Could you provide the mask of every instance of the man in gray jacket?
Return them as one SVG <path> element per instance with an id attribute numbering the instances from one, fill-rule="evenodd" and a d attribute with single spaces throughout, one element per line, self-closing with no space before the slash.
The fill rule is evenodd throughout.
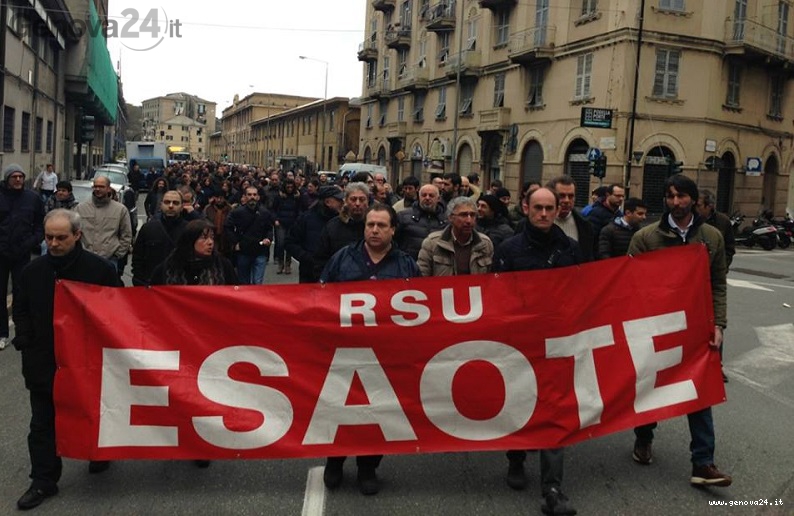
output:
<path id="1" fill-rule="evenodd" d="M 129 253 L 133 240 L 130 217 L 124 205 L 112 199 L 110 179 L 103 176 L 98 176 L 93 181 L 92 197 L 90 201 L 81 203 L 75 209 L 82 219 L 82 242 L 85 249 L 108 260 L 118 268 L 118 261 Z"/>

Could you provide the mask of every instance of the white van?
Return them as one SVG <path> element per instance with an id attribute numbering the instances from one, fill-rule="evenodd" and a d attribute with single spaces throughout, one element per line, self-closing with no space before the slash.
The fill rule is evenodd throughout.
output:
<path id="1" fill-rule="evenodd" d="M 382 173 L 388 181 L 388 171 L 387 167 L 375 164 L 357 163 L 346 163 L 341 166 L 337 177 L 340 179 L 344 177 L 350 177 L 359 172 L 368 172 L 374 176 L 377 173 Z"/>

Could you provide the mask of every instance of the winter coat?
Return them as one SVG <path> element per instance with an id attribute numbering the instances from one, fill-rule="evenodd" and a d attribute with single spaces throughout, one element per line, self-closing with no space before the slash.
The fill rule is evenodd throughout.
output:
<path id="1" fill-rule="evenodd" d="M 256 209 L 252 209 L 244 204 L 232 210 L 224 224 L 224 232 L 233 248 L 239 243 L 239 253 L 248 256 L 269 255 L 269 247 L 259 244 L 266 239 L 273 241 L 273 225 L 275 221 L 271 212 L 260 205 Z"/>
<path id="2" fill-rule="evenodd" d="M 316 282 L 319 278 L 315 271 L 314 255 L 319 248 L 323 231 L 330 220 L 337 216 L 335 212 L 327 208 L 322 202 L 318 202 L 301 215 L 288 234 L 285 241 L 285 248 L 299 263 L 299 282 L 304 283 Z"/>
<path id="3" fill-rule="evenodd" d="M 195 260 L 186 266 L 186 275 L 184 283 L 178 283 L 181 285 L 203 285 L 201 279 L 201 275 L 203 271 L 211 267 L 216 269 L 220 273 L 221 281 L 216 285 L 235 285 L 239 284 L 238 278 L 233 265 L 228 259 L 216 252 L 209 258 L 201 260 Z M 156 266 L 151 274 L 150 285 L 167 285 L 166 270 L 168 263 L 165 261 Z M 170 283 L 173 285 L 177 283 Z"/>
<path id="4" fill-rule="evenodd" d="M 56 195 L 52 195 L 48 200 L 45 206 L 45 214 L 55 209 L 64 209 L 71 210 L 75 209 L 78 204 L 73 194 L 69 192 L 69 196 L 65 200 L 61 201 L 57 199 Z"/>
<path id="5" fill-rule="evenodd" d="M 580 264 L 586 261 L 579 244 L 574 240 L 566 235 L 558 226 L 553 225 L 548 233 L 543 232 L 528 223 L 523 232 L 504 241 L 495 251 L 492 271 L 499 272 L 534 270 L 570 266 Z"/>
<path id="6" fill-rule="evenodd" d="M 11 262 L 22 260 L 27 261 L 32 251 L 37 248 L 44 237 L 43 225 L 44 205 L 39 195 L 31 190 L 12 190 L 3 185 L 0 189 L 0 256 Z"/>
<path id="7" fill-rule="evenodd" d="M 132 243 L 132 233 L 130 216 L 126 207 L 117 201 L 110 200 L 107 204 L 98 206 L 93 199 L 79 204 L 75 210 L 82 218 L 82 243 L 84 248 L 104 258 L 113 258 L 120 259 L 129 253 Z"/>
<path id="8" fill-rule="evenodd" d="M 291 228 L 297 220 L 300 213 L 300 195 L 296 193 L 292 195 L 288 195 L 283 192 L 274 198 L 272 211 L 276 221 L 278 221 L 279 225 L 285 229 Z"/>
<path id="9" fill-rule="evenodd" d="M 621 256 L 625 256 L 632 238 L 634 234 L 638 231 L 639 227 L 631 227 L 624 221 L 622 217 L 618 217 L 605 226 L 601 231 L 599 237 L 599 243 L 597 255 L 597 259 L 604 259 Z"/>
<path id="10" fill-rule="evenodd" d="M 503 241 L 511 237 L 515 234 L 513 228 L 507 220 L 503 216 L 499 215 L 491 219 L 478 218 L 477 223 L 477 231 L 483 233 L 489 237 L 493 244 L 494 248 L 498 247 L 501 243 Z"/>
<path id="11" fill-rule="evenodd" d="M 451 228 L 449 226 L 443 230 L 431 233 L 423 242 L 418 258 L 418 265 L 423 276 L 450 276 L 458 274 L 456 269 L 455 252 Z M 490 271 L 494 250 L 493 243 L 485 234 L 474 231 L 472 237 L 471 250 L 469 264 L 470 274 L 482 274 Z"/>
<path id="12" fill-rule="evenodd" d="M 693 214 L 694 218 L 693 223 L 689 229 L 685 242 L 671 227 L 668 220 L 669 212 L 665 211 L 660 221 L 649 225 L 641 229 L 633 236 L 627 254 L 634 255 L 670 247 L 689 244 L 700 244 L 705 245 L 708 251 L 710 262 L 710 273 L 715 325 L 725 326 L 727 322 L 727 288 L 726 284 L 727 266 L 724 240 L 719 230 L 708 224 L 697 214 Z"/>
<path id="13" fill-rule="evenodd" d="M 346 246 L 363 239 L 364 233 L 364 219 L 358 220 L 352 219 L 343 208 L 342 213 L 328 221 L 320 236 L 320 241 L 314 256 L 314 275 L 319 278 L 326 264 L 337 251 Z"/>
<path id="14" fill-rule="evenodd" d="M 132 256 L 132 277 L 133 285 L 138 286 L 148 285 L 154 268 L 164 261 L 174 248 L 179 237 L 183 233 L 187 223 L 183 218 L 177 217 L 173 219 L 169 219 L 161 215 L 150 220 L 143 225 L 134 244 Z"/>
<path id="15" fill-rule="evenodd" d="M 622 212 L 619 210 L 610 210 L 608 206 L 607 207 L 603 201 L 593 206 L 586 219 L 590 224 L 593 230 L 594 245 L 593 250 L 597 255 L 599 245 L 598 241 L 601 230 L 618 216 L 622 216 Z"/>
<path id="16" fill-rule="evenodd" d="M 732 262 L 733 257 L 736 253 L 735 242 L 735 238 L 730 217 L 722 213 L 714 211 L 705 221 L 706 223 L 718 229 L 722 235 L 725 243 L 726 261 L 727 267 L 729 268 Z"/>
<path id="17" fill-rule="evenodd" d="M 15 328 L 14 346 L 22 352 L 22 371 L 27 388 L 32 391 L 42 391 L 47 392 L 52 390 L 55 371 L 53 313 L 55 280 L 70 280 L 99 285 L 118 287 L 122 286 L 116 269 L 105 260 L 94 254 L 84 250 L 79 241 L 74 250 L 66 256 L 54 259 L 49 254 L 35 259 L 23 269 L 17 296 L 13 304 L 13 317 Z"/>
<path id="18" fill-rule="evenodd" d="M 430 233 L 444 229 L 449 224 L 448 219 L 445 215 L 445 208 L 442 203 L 438 203 L 435 213 L 429 213 L 420 209 L 418 201 L 412 206 L 410 210 L 404 210 L 398 213 L 398 223 L 395 238 L 401 249 L 403 250 L 416 260 L 424 240 Z"/>
<path id="19" fill-rule="evenodd" d="M 421 276 L 420 271 L 415 261 L 408 255 L 400 250 L 394 244 L 386 256 L 376 265 L 372 268 L 368 266 L 365 256 L 364 240 L 344 247 L 337 252 L 326 265 L 320 277 L 322 283 L 334 282 L 359 281 L 373 279 L 381 280 L 392 279 L 401 279 Z"/>

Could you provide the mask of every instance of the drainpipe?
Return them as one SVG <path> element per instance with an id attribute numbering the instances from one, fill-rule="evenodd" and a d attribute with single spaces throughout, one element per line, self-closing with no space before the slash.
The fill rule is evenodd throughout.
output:
<path id="1" fill-rule="evenodd" d="M 463 35 L 463 24 L 464 20 L 463 14 L 465 13 L 463 1 L 460 1 L 455 4 L 460 4 L 461 12 L 460 22 L 457 21 L 457 13 L 455 13 L 456 23 L 456 28 L 458 32 L 458 59 L 456 77 L 456 103 L 454 106 L 455 110 L 453 128 L 453 135 L 451 164 L 451 168 L 449 172 L 457 173 L 456 166 L 457 145 L 458 135 L 459 116 L 461 95 L 461 72 L 463 57 L 462 53 Z"/>
<path id="2" fill-rule="evenodd" d="M 630 198 L 630 185 L 632 166 L 632 156 L 634 148 L 634 139 L 638 92 L 639 72 L 643 33 L 645 0 L 641 0 L 639 16 L 639 24 L 637 44 L 637 58 L 635 66 L 633 94 L 632 101 L 632 108 L 629 120 L 629 140 L 626 149 L 626 167 L 624 175 L 624 183 L 626 194 L 626 198 Z"/>
<path id="3" fill-rule="evenodd" d="M 5 46 L 7 26 L 5 21 L 7 18 L 7 2 L 2 2 L 0 5 L 0 42 L 2 42 L 2 50 L 0 50 L 0 106 L 4 106 L 4 92 L 5 76 L 6 46 Z M 0 171 L 4 165 L 3 160 L 3 150 L 0 146 Z"/>

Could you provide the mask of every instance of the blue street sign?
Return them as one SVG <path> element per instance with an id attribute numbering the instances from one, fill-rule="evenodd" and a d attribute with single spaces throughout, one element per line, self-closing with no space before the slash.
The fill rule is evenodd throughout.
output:
<path id="1" fill-rule="evenodd" d="M 590 148 L 588 152 L 587 157 L 589 161 L 597 161 L 602 155 L 602 151 L 598 148 Z"/>

